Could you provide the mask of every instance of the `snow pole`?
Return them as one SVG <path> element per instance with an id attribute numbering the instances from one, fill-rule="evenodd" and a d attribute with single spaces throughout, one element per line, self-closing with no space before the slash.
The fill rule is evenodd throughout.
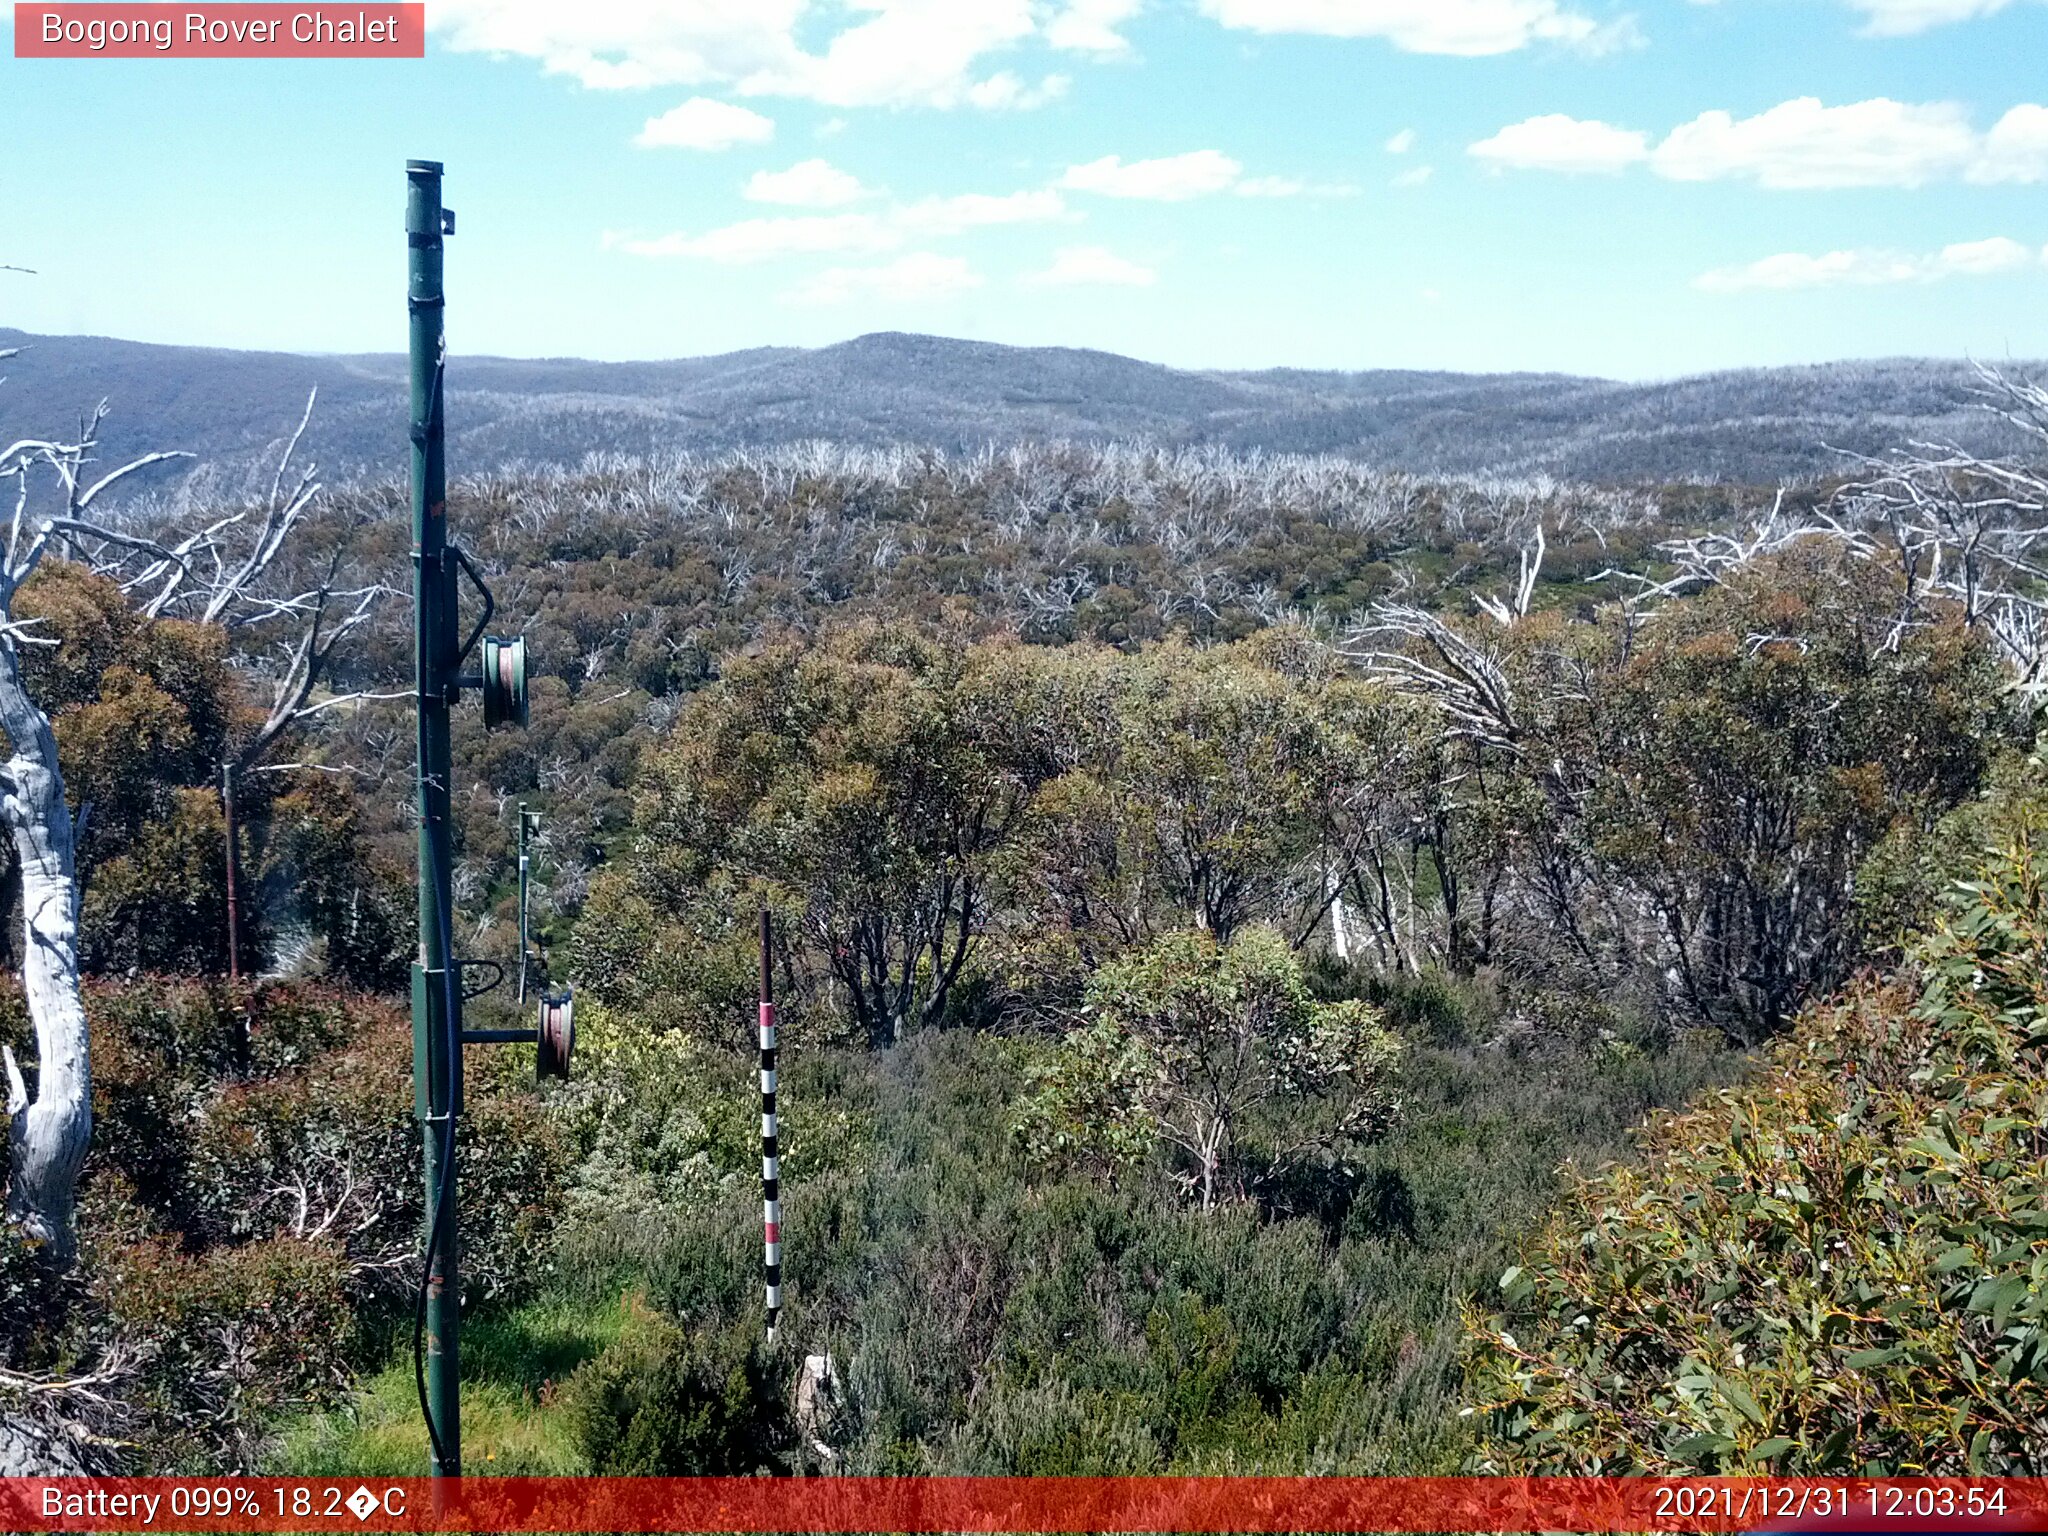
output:
<path id="1" fill-rule="evenodd" d="M 777 1085 L 777 1029 L 773 996 L 771 948 L 772 922 L 769 910 L 761 909 L 759 927 L 759 1037 L 762 1122 L 763 1224 L 766 1342 L 773 1345 L 781 1303 L 779 1163 L 776 1103 Z"/>

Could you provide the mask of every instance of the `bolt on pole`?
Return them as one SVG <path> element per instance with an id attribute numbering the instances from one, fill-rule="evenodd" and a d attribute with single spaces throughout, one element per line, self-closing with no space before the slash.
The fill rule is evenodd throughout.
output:
<path id="1" fill-rule="evenodd" d="M 409 270 L 411 475 L 417 698 L 419 847 L 419 950 L 412 981 L 416 1110 L 423 1127 L 427 1246 L 418 1323 L 424 1334 L 423 1411 L 427 1417 L 434 1477 L 460 1475 L 458 1230 L 454 1159 L 461 1102 L 460 987 L 453 954 L 450 709 L 459 693 L 456 571 L 447 540 L 443 405 L 444 341 L 443 238 L 454 222 L 442 205 L 442 166 L 437 162 L 409 161 L 407 227 Z"/>

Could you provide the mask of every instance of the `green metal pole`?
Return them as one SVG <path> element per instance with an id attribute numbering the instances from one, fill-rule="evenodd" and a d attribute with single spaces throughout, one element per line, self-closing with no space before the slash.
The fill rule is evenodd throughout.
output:
<path id="1" fill-rule="evenodd" d="M 454 561 L 447 554 L 443 417 L 443 246 L 442 168 L 437 162 L 409 161 L 408 166 L 411 469 L 417 686 L 419 840 L 419 958 L 413 973 L 415 1107 L 423 1126 L 428 1248 L 424 1299 L 425 1405 L 430 1424 L 431 1470 L 436 1477 L 460 1476 L 458 1231 L 454 1155 L 461 1103 L 460 990 L 452 973 L 450 707 L 457 694 L 457 626 Z"/>

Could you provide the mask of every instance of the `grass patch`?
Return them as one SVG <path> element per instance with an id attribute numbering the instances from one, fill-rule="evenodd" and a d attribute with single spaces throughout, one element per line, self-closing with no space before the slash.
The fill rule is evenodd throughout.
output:
<path id="1" fill-rule="evenodd" d="M 593 1358 L 627 1329 L 638 1303 L 623 1295 L 599 1306 L 548 1298 L 497 1313 L 483 1313 L 465 1320 L 462 1344 L 463 1384 L 461 1399 L 464 1471 L 470 1475 L 585 1475 L 592 1469 L 549 1406 L 555 1391 L 578 1366 Z M 428 1458 L 428 1443 L 418 1404 L 408 1330 L 401 1336 L 396 1354 L 382 1370 L 364 1379 L 349 1405 L 293 1421 L 284 1427 L 271 1470 L 283 1476 L 400 1476 L 420 1474 Z"/>

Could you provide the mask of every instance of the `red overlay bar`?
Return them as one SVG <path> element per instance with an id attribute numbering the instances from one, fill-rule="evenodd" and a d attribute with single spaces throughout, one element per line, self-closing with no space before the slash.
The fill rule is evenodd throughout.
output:
<path id="1" fill-rule="evenodd" d="M 1825 1479 L 1245 1478 L 915 1478 L 461 1479 L 437 1485 L 425 1479 L 0 1479 L 0 1530 L 124 1532 L 354 1531 L 755 1532 L 1477 1532 L 2016 1531 L 2048 1529 L 2048 1479 L 1836 1480 Z"/>
<path id="2" fill-rule="evenodd" d="M 352 3 L 287 4 L 205 1 L 195 4 L 131 3 L 27 3 L 17 0 L 13 9 L 16 58 L 423 58 L 425 53 L 425 4 L 356 0 Z"/>

